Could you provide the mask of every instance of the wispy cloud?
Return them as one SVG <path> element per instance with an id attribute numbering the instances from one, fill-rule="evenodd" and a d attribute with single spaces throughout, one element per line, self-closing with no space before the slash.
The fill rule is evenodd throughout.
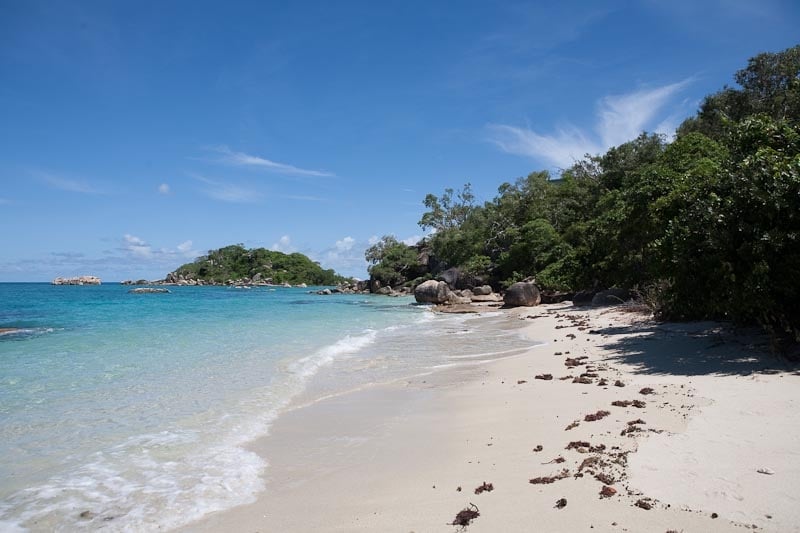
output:
<path id="1" fill-rule="evenodd" d="M 262 195 L 257 191 L 234 184 L 217 180 L 213 180 L 201 175 L 190 173 L 189 176 L 205 185 L 201 192 L 210 198 L 231 203 L 252 203 L 257 202 Z"/>
<path id="2" fill-rule="evenodd" d="M 163 195 L 167 195 L 170 194 L 171 190 L 170 185 L 166 183 L 163 183 L 158 186 L 158 192 Z"/>
<path id="3" fill-rule="evenodd" d="M 506 152 L 545 161 L 559 168 L 566 168 L 587 154 L 598 154 L 612 147 L 631 140 L 648 128 L 668 136 L 672 135 L 681 115 L 674 110 L 664 114 L 664 109 L 692 80 L 688 79 L 680 82 L 649 89 L 643 89 L 626 94 L 606 96 L 597 103 L 596 121 L 593 134 L 568 123 L 547 134 L 538 132 L 528 127 L 524 128 L 501 124 L 489 124 L 490 141 Z"/>
<path id="4" fill-rule="evenodd" d="M 273 161 L 265 158 L 231 150 L 228 146 L 223 145 L 209 148 L 209 150 L 218 154 L 217 162 L 234 166 L 247 167 L 255 167 L 279 174 L 294 176 L 317 177 L 335 177 L 334 173 L 321 170 L 313 170 L 297 167 L 293 165 Z"/>
<path id="5" fill-rule="evenodd" d="M 180 243 L 173 248 L 169 247 L 163 247 L 157 248 L 138 236 L 130 234 L 124 234 L 122 238 L 119 250 L 131 259 L 141 261 L 151 261 L 158 264 L 168 264 L 175 263 L 183 259 L 189 259 L 199 256 L 199 252 L 193 249 L 193 243 L 190 239 Z"/>
<path id="6" fill-rule="evenodd" d="M 124 245 L 124 249 L 135 256 L 143 258 L 148 258 L 152 256 L 152 249 L 145 241 L 138 237 L 130 234 L 125 234 L 123 237 Z"/>
<path id="7" fill-rule="evenodd" d="M 639 90 L 625 95 L 609 96 L 602 99 L 598 111 L 598 124 L 597 129 L 605 148 L 618 145 L 633 139 L 637 136 L 647 127 L 653 125 L 654 120 L 657 120 L 665 105 L 679 92 L 691 82 L 691 78 L 683 81 L 652 89 Z"/>
<path id="8" fill-rule="evenodd" d="M 327 202 L 330 200 L 327 198 L 305 195 L 280 195 L 280 198 L 291 200 L 299 201 L 322 202 Z"/>
<path id="9" fill-rule="evenodd" d="M 51 173 L 39 171 L 31 171 L 32 175 L 52 188 L 65 191 L 86 194 L 104 194 L 104 191 L 91 184 L 87 180 L 69 178 Z"/>

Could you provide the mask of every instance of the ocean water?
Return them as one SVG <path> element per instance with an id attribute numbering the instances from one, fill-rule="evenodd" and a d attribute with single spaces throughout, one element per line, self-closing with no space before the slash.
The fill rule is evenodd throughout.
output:
<path id="1" fill-rule="evenodd" d="M 310 400 L 368 384 L 416 376 L 454 365 L 470 365 L 519 353 L 533 345 L 500 316 L 438 315 L 408 299 L 363 295 L 316 296 L 307 289 L 271 288 L 173 287 L 170 294 L 129 294 L 123 285 L 62 286 L 0 283 L 0 327 L 19 330 L 0 335 L 0 531 L 62 531 L 103 529 L 110 531 L 161 531 L 184 525 L 210 512 L 249 502 L 265 489 L 263 478 L 269 460 L 248 451 L 245 444 L 269 432 L 270 424 L 296 399 Z"/>

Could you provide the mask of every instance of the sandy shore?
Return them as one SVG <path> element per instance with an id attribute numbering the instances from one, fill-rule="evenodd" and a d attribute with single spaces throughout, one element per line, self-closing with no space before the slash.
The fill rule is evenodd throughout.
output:
<path id="1" fill-rule="evenodd" d="M 371 386 L 296 408 L 277 419 L 270 435 L 252 446 L 269 461 L 267 489 L 255 503 L 215 514 L 185 529 L 189 531 L 417 531 L 455 531 L 455 514 L 471 505 L 481 513 L 466 529 L 475 532 L 524 531 L 741 531 L 745 529 L 800 532 L 800 374 L 764 353 L 763 338 L 735 336 L 710 323 L 679 325 L 650 323 L 637 314 L 572 308 L 568 303 L 509 311 L 509 320 L 523 320 L 528 337 L 548 343 L 521 355 L 485 364 L 452 368 L 414 380 Z M 475 491 L 486 482 L 493 490 Z"/>

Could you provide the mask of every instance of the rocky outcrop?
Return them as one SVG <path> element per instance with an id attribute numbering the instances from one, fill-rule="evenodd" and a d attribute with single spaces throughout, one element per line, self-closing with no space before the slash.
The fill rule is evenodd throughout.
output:
<path id="1" fill-rule="evenodd" d="M 482 285 L 484 286 L 474 287 L 472 290 L 473 295 L 480 296 L 490 295 L 494 292 L 490 285 Z"/>
<path id="2" fill-rule="evenodd" d="M 137 288 L 129 290 L 128 293 L 133 294 L 141 294 L 162 293 L 170 293 L 170 290 L 165 288 L 157 288 L 147 287 L 145 288 Z"/>
<path id="3" fill-rule="evenodd" d="M 541 291 L 541 304 L 549 304 L 558 303 L 566 301 L 573 300 L 574 297 L 574 293 L 554 291 Z"/>
<path id="4" fill-rule="evenodd" d="M 539 291 L 535 284 L 528 282 L 517 282 L 510 286 L 506 291 L 503 298 L 504 304 L 511 307 L 526 306 L 535 306 L 539 304 L 541 300 L 541 296 Z"/>
<path id="5" fill-rule="evenodd" d="M 53 285 L 101 285 L 101 279 L 95 276 L 80 276 L 78 277 L 71 277 L 67 278 L 59 277 L 55 278 L 52 282 Z"/>
<path id="6" fill-rule="evenodd" d="M 597 292 L 593 297 L 591 301 L 591 305 L 596 307 L 618 305 L 631 298 L 630 291 L 624 289 L 614 288 L 609 289 Z"/>
<path id="7" fill-rule="evenodd" d="M 450 287 L 457 288 L 461 277 L 461 273 L 459 269 L 453 267 L 446 270 L 440 273 L 436 278 L 439 281 L 444 281 Z"/>
<path id="8" fill-rule="evenodd" d="M 442 304 L 448 301 L 450 290 L 447 283 L 443 281 L 428 280 L 422 283 L 415 288 L 414 293 L 415 298 L 418 303 L 425 303 Z"/>
<path id="9" fill-rule="evenodd" d="M 503 297 L 495 292 L 490 294 L 482 295 L 473 294 L 470 301 L 477 303 L 495 302 L 499 302 L 503 301 Z"/>

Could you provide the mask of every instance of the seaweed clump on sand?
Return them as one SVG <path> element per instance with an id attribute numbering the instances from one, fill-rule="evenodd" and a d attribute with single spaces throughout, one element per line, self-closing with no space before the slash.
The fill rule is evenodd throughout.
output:
<path id="1" fill-rule="evenodd" d="M 471 503 L 470 502 L 470 507 L 464 509 L 458 512 L 456 516 L 450 525 L 459 526 L 462 530 L 469 526 L 471 522 L 481 515 L 480 514 L 478 507 Z"/>
<path id="2" fill-rule="evenodd" d="M 570 474 L 568 469 L 564 469 L 559 473 L 552 476 L 543 476 L 535 478 L 530 479 L 529 482 L 531 484 L 550 484 L 556 481 L 567 478 Z"/>
<path id="3" fill-rule="evenodd" d="M 490 492 L 494 490 L 494 488 L 492 483 L 488 483 L 484 481 L 480 486 L 474 489 L 474 493 L 477 495 L 482 493 L 485 492 Z"/>
<path id="4" fill-rule="evenodd" d="M 595 413 L 585 415 L 584 421 L 589 422 L 597 421 L 611 414 L 610 411 L 600 410 Z"/>

